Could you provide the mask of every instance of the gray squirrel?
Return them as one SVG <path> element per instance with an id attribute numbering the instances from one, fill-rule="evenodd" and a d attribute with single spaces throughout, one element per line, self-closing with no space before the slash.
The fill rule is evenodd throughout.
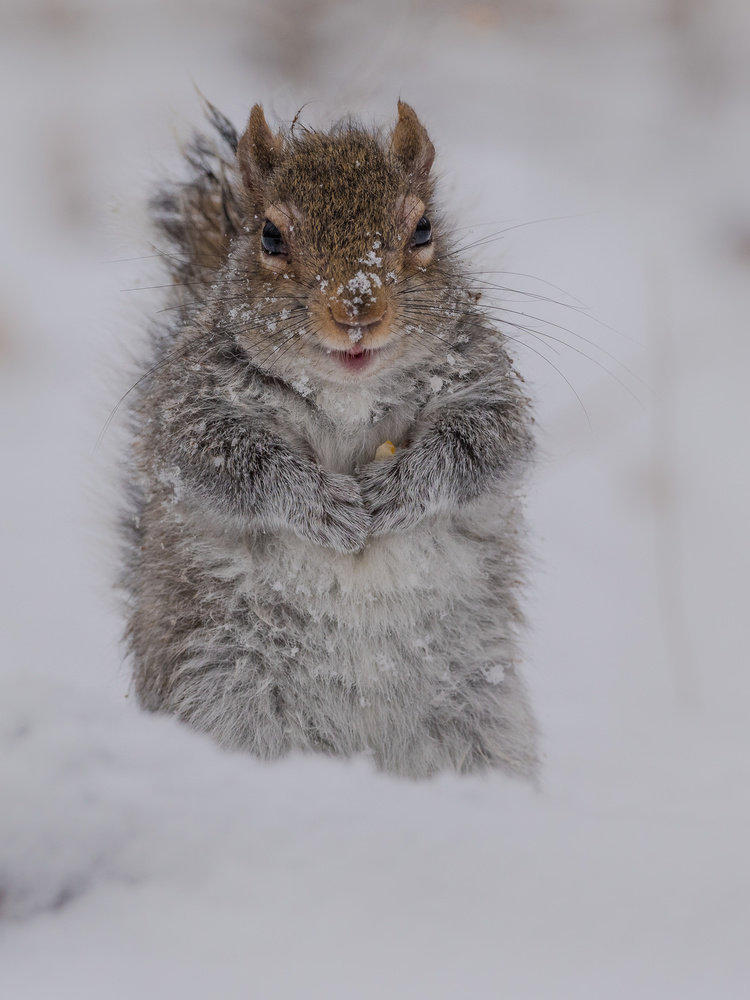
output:
<path id="1" fill-rule="evenodd" d="M 147 710 L 172 713 L 225 746 L 272 758 L 297 749 L 343 756 L 368 753 L 380 769 L 412 777 L 490 767 L 533 778 L 537 765 L 536 728 L 517 669 L 524 536 L 520 492 L 533 452 L 530 408 L 499 331 L 484 316 L 436 204 L 431 172 L 435 149 L 412 107 L 399 101 L 397 125 L 386 135 L 346 120 L 325 133 L 295 125 L 274 134 L 257 104 L 241 137 L 217 110 L 207 105 L 215 139 L 198 134 L 184 150 L 188 171 L 183 179 L 160 188 L 151 211 L 172 280 L 171 321 L 154 331 L 148 372 L 135 387 L 124 528 L 127 637 L 138 701 Z"/>

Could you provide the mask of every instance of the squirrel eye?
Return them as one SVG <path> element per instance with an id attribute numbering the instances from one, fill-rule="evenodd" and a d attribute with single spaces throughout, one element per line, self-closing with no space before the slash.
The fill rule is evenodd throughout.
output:
<path id="1" fill-rule="evenodd" d="M 282 254 L 286 253 L 286 247 L 281 233 L 277 227 L 267 219 L 262 231 L 261 244 L 264 251 L 270 254 Z"/>
<path id="2" fill-rule="evenodd" d="M 426 216 L 422 216 L 417 225 L 412 240 L 412 246 L 422 246 L 430 242 L 432 235 L 431 224 L 429 220 Z"/>

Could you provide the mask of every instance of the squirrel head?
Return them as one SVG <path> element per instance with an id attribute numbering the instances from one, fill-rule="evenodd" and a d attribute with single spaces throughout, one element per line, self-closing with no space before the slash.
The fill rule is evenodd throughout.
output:
<path id="1" fill-rule="evenodd" d="M 397 121 L 387 138 L 348 121 L 325 133 L 303 128 L 274 134 L 267 124 L 261 105 L 255 105 L 238 146 L 238 160 L 248 202 L 247 236 L 234 264 L 249 280 L 249 287 L 261 289 L 258 301 L 283 303 L 284 319 L 293 317 L 302 353 L 318 360 L 333 378 L 351 378 L 354 372 L 367 377 L 391 362 L 406 349 L 402 342 L 417 324 L 420 296 L 425 311 L 429 304 L 424 292 L 444 242 L 438 226 L 433 230 L 433 183 L 430 173 L 435 153 L 431 140 L 412 108 L 399 100 Z"/>

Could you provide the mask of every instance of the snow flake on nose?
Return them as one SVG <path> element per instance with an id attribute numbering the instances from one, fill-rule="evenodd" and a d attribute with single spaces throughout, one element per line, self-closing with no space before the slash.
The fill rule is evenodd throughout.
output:
<path id="1" fill-rule="evenodd" d="M 374 304 L 376 300 L 375 290 L 381 287 L 383 283 L 379 275 L 373 272 L 366 272 L 360 269 L 354 276 L 347 281 L 346 286 L 339 286 L 337 293 L 341 297 L 346 289 L 350 294 L 350 298 L 342 298 L 341 300 L 353 317 L 359 313 L 359 309 L 367 300 Z"/>
<path id="2" fill-rule="evenodd" d="M 373 272 L 367 273 L 360 269 L 347 283 L 346 288 L 355 295 L 363 296 L 368 294 L 372 295 L 373 288 L 378 288 L 382 286 L 382 281 L 378 275 Z"/>

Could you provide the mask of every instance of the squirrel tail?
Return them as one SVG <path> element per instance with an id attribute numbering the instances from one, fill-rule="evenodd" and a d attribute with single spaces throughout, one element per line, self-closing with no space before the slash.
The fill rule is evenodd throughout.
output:
<path id="1" fill-rule="evenodd" d="M 239 231 L 243 193 L 236 160 L 238 136 L 232 123 L 206 100 L 206 116 L 216 135 L 210 136 L 196 132 L 182 150 L 187 167 L 187 178 L 182 181 L 163 183 L 149 202 L 150 216 L 160 242 L 168 246 L 158 248 L 174 281 L 178 304 L 189 310 L 202 304 L 220 268 L 226 261 L 232 239 Z"/>

